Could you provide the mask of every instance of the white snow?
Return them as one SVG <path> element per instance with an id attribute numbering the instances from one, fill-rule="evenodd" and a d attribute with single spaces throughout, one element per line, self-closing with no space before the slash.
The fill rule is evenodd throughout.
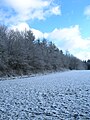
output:
<path id="1" fill-rule="evenodd" d="M 34 77 L 24 78 L 20 78 L 9 80 L 0 81 L 0 120 L 90 120 L 90 71 L 81 71 L 77 70 L 79 71 L 71 71 L 59 73 L 60 72 L 55 73 L 51 73 L 46 75 L 42 75 Z"/>

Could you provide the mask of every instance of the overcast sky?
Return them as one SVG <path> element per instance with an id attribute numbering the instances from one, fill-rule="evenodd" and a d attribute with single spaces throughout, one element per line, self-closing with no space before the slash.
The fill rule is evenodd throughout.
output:
<path id="1" fill-rule="evenodd" d="M 56 45 L 56 46 L 64 51 L 68 50 L 70 53 L 83 60 L 85 60 L 90 59 L 90 0 L 0 0 L 0 24 L 2 24 L 6 25 L 11 28 L 15 29 L 17 28 L 20 30 L 24 30 L 25 28 L 30 29 L 31 29 L 36 37 L 37 38 L 42 38 L 44 37 L 51 41 L 53 41 Z"/>

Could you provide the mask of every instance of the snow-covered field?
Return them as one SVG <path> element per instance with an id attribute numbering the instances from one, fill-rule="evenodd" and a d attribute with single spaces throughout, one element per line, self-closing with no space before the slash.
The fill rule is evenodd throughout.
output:
<path id="1" fill-rule="evenodd" d="M 24 78 L 21 79 L 21 78 L 9 80 L 0 81 L 0 120 L 90 120 L 90 71 L 67 71 L 69 72 L 65 72 L 59 73 L 60 72 L 55 73 L 51 73 L 46 75 L 42 75 L 34 77 Z"/>

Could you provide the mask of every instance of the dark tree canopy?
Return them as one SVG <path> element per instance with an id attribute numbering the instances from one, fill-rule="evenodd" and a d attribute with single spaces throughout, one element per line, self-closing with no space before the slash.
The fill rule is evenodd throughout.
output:
<path id="1" fill-rule="evenodd" d="M 87 69 L 90 70 L 90 59 L 89 60 L 88 59 L 86 63 L 87 65 Z"/>
<path id="2" fill-rule="evenodd" d="M 86 64 L 77 58 L 69 54 L 63 54 L 63 51 L 58 49 L 52 42 L 47 42 L 46 38 L 45 40 L 44 38 L 42 41 L 38 39 L 39 40 L 35 40 L 35 37 L 30 29 L 29 31 L 26 30 L 23 32 L 11 30 L 8 30 L 8 28 L 4 26 L 1 25 L 0 28 L 0 76 L 8 75 L 9 76 L 18 74 L 19 75 L 25 74 L 29 74 L 33 72 L 40 72 L 50 70 L 50 71 L 54 70 L 69 69 L 77 69 L 75 70 L 82 69 L 86 69 Z M 88 62 L 90 62 L 89 60 Z"/>

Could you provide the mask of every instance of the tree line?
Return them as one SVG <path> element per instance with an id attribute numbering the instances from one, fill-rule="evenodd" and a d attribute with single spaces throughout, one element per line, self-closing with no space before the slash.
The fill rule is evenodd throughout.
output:
<path id="1" fill-rule="evenodd" d="M 87 65 L 87 69 L 90 70 L 90 59 L 86 60 L 88 61 L 85 61 L 86 65 Z"/>
<path id="2" fill-rule="evenodd" d="M 86 64 L 79 59 L 72 55 L 70 55 L 67 51 L 66 54 L 63 54 L 63 51 L 58 49 L 55 44 L 54 44 L 51 42 L 47 42 L 47 40 L 43 38 L 43 40 L 38 39 L 37 41 L 31 30 L 28 31 L 26 30 L 22 32 L 18 31 L 18 30 L 16 31 L 8 29 L 6 26 L 2 25 L 0 25 L 0 76 L 5 76 L 5 75 L 9 76 L 14 75 L 24 75 L 32 73 L 47 71 L 67 69 L 73 70 L 73 69 L 77 70 L 82 69 L 86 69 Z"/>

